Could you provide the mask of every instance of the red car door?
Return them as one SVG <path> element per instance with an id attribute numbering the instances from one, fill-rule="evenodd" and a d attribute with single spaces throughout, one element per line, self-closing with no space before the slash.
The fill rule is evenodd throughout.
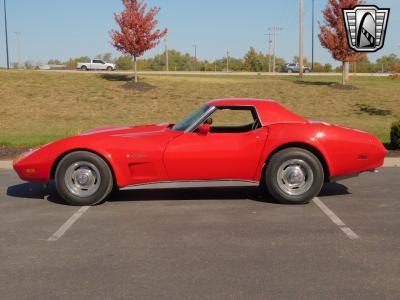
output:
<path id="1" fill-rule="evenodd" d="M 172 140 L 167 147 L 164 156 L 164 163 L 170 180 L 216 180 L 220 179 L 249 180 L 253 180 L 260 157 L 267 138 L 268 132 L 268 128 L 260 128 L 252 131 L 241 133 L 210 133 L 203 135 L 195 132 L 191 133 L 185 133 Z"/>

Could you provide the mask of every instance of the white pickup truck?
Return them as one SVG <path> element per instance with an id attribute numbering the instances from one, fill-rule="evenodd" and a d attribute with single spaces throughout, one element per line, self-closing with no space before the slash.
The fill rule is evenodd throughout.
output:
<path id="1" fill-rule="evenodd" d="M 116 70 L 116 68 L 115 64 L 104 62 L 103 60 L 99 59 L 94 59 L 90 62 L 86 63 L 78 63 L 77 65 L 77 69 L 84 71 L 93 70 L 101 70 L 112 71 Z"/>

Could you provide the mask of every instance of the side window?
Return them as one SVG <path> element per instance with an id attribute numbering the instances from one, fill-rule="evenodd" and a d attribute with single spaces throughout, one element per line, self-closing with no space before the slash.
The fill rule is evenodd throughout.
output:
<path id="1" fill-rule="evenodd" d="M 100 60 L 93 60 L 93 63 L 102 64 L 104 63 Z"/>
<path id="2" fill-rule="evenodd" d="M 219 108 L 213 113 L 211 117 L 212 121 L 211 129 L 211 133 L 239 133 L 251 131 L 256 129 L 260 127 L 260 123 L 258 119 L 256 111 L 254 107 L 225 107 L 223 108 Z"/>

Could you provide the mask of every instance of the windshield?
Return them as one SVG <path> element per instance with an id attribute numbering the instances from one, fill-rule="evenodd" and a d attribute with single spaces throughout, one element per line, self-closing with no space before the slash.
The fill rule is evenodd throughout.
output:
<path id="1" fill-rule="evenodd" d="M 199 120 L 201 116 L 205 114 L 210 108 L 208 105 L 205 105 L 198 110 L 194 112 L 186 118 L 174 126 L 172 129 L 176 131 L 185 131 L 189 128 L 197 121 Z"/>

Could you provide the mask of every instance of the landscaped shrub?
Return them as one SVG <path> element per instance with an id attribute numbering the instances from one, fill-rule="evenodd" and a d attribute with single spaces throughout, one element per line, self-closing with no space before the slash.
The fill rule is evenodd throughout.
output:
<path id="1" fill-rule="evenodd" d="M 399 120 L 395 122 L 394 122 L 391 127 L 391 146 L 395 149 L 400 149 L 400 120 Z"/>

